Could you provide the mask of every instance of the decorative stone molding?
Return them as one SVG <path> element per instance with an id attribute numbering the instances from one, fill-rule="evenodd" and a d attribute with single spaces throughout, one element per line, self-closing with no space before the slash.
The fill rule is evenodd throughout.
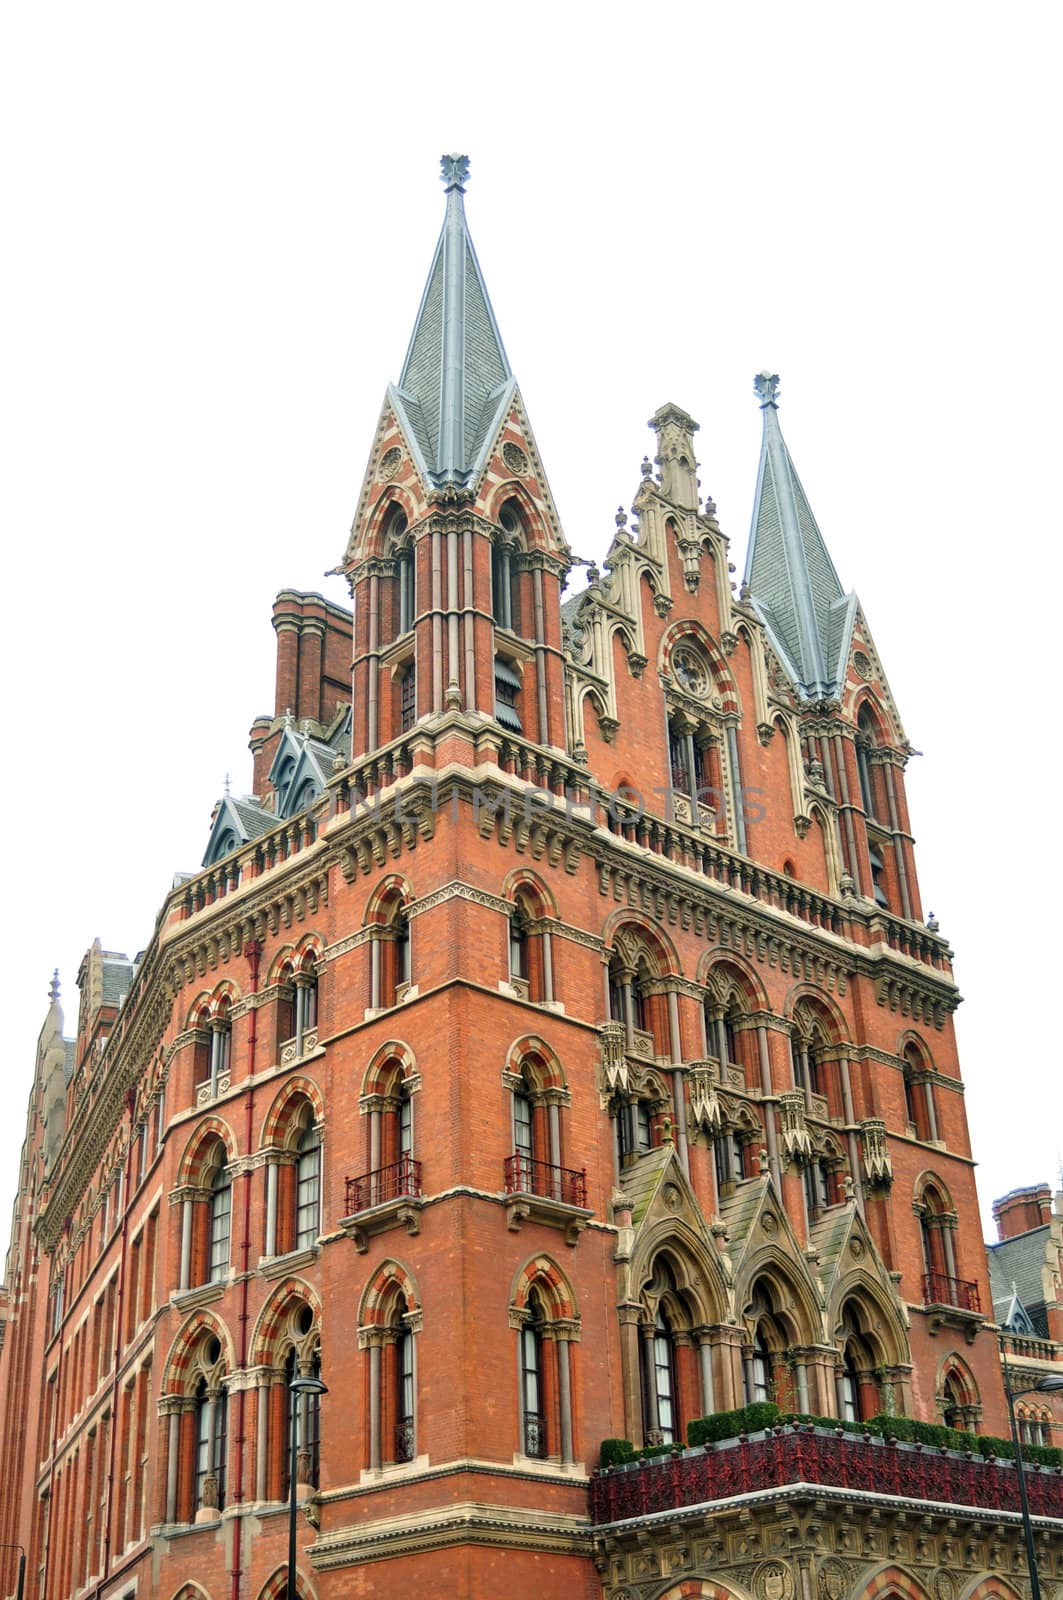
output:
<path id="1" fill-rule="evenodd" d="M 723 1128 L 723 1107 L 717 1094 L 715 1065 L 705 1061 L 691 1063 L 688 1072 L 690 1107 L 690 1117 L 693 1124 L 710 1136 L 714 1135 Z"/>
<path id="2" fill-rule="evenodd" d="M 893 1171 L 886 1141 L 886 1125 L 883 1119 L 871 1118 L 860 1123 L 860 1134 L 866 1183 L 869 1188 L 889 1188 L 893 1181 Z"/>
<path id="3" fill-rule="evenodd" d="M 783 1148 L 788 1159 L 794 1161 L 808 1160 L 813 1154 L 813 1142 L 805 1121 L 806 1110 L 804 1093 L 800 1090 L 782 1092 L 778 1098 L 780 1113 L 780 1132 Z"/>

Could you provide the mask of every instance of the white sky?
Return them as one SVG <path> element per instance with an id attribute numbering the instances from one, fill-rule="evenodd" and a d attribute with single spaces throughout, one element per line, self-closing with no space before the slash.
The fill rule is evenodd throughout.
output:
<path id="1" fill-rule="evenodd" d="M 347 597 L 335 578 L 386 383 L 397 377 L 444 210 L 438 154 L 461 149 L 473 159 L 466 211 L 501 329 L 574 550 L 600 557 L 652 440 L 644 421 L 668 399 L 700 419 L 701 473 L 742 570 L 761 425 L 750 381 L 764 364 L 782 374 L 782 428 L 844 584 L 859 592 L 913 745 L 909 784 L 923 894 L 957 951 L 961 1048 L 983 1205 L 1014 1186 L 1057 1179 L 1062 1132 L 1059 1049 L 1049 1030 L 1057 968 L 1048 779 L 1060 762 L 1044 686 L 1057 682 L 1059 378 L 1058 10 L 1050 5 L 851 4 L 430 6 L 186 4 L 5 7 L 0 24 L 0 442 L 0 525 L 8 582 L 2 644 L 9 722 L 2 822 L 6 850 L 7 1114 L 0 1136 L 0 1241 L 5 1237 L 37 1038 L 55 965 L 73 1024 L 78 961 L 93 937 L 132 955 L 146 944 L 174 870 L 197 867 L 226 772 L 246 792 L 250 719 L 273 708 L 272 596 L 286 585 Z"/>

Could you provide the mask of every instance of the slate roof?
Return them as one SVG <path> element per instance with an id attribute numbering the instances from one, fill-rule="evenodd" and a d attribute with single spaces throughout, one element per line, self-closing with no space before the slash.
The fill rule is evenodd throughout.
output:
<path id="1" fill-rule="evenodd" d="M 120 1004 L 131 986 L 134 974 L 134 964 L 125 958 L 105 955 L 102 962 L 102 1004 L 106 1006 L 116 1006 Z"/>
<path id="2" fill-rule="evenodd" d="M 1044 1298 L 1043 1271 L 1050 1228 L 1046 1225 L 1027 1231 L 1010 1239 L 989 1244 L 987 1248 L 991 1285 L 994 1298 L 994 1315 L 998 1310 L 998 1299 L 1003 1303 L 1010 1300 L 1013 1284 L 1022 1308 L 1027 1314 L 1038 1337 L 1048 1338 L 1047 1314 Z"/>
<path id="3" fill-rule="evenodd" d="M 277 823 L 277 817 L 270 811 L 265 811 L 253 797 L 238 799 L 228 796 L 228 801 L 231 808 L 236 814 L 243 829 L 245 841 L 255 838 L 266 832 Z"/>
<path id="4" fill-rule="evenodd" d="M 843 589 L 782 436 L 777 413 L 778 378 L 763 372 L 755 381 L 762 408 L 764 427 L 750 539 L 744 580 L 774 646 L 803 697 L 815 699 L 837 695 L 843 682 L 858 601 L 856 595 Z"/>
<path id="5" fill-rule="evenodd" d="M 476 477 L 515 392 L 515 385 L 468 229 L 462 200 L 469 161 L 464 157 L 444 157 L 443 173 L 447 188 L 446 214 L 398 384 L 388 389 L 390 399 L 413 447 L 423 476 L 431 483 L 465 485 Z"/>

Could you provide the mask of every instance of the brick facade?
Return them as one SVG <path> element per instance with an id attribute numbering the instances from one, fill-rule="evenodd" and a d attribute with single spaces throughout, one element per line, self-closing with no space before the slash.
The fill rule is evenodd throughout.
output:
<path id="1" fill-rule="evenodd" d="M 42 1033 L 7 1278 L 2 1376 L 7 1469 L 0 1535 L 28 1549 L 28 1594 L 54 1600 L 83 1593 L 244 1600 L 284 1592 L 289 1378 L 321 1372 L 328 1396 L 302 1404 L 298 1435 L 299 1593 L 333 1600 L 387 1594 L 625 1597 L 832 1595 L 836 1568 L 855 1594 L 920 1593 L 950 1567 L 943 1521 L 850 1548 L 802 1525 L 789 1556 L 764 1522 L 721 1514 L 719 1548 L 653 1525 L 595 1537 L 587 1488 L 604 1438 L 682 1445 L 689 1420 L 770 1394 L 796 1412 L 866 1418 L 882 1412 L 1008 1431 L 952 1018 L 958 1000 L 946 941 L 923 924 L 904 784 L 907 743 L 868 629 L 858 610 L 837 694 L 803 699 L 774 649 L 754 595 L 734 591 L 727 540 L 696 482 L 693 420 L 671 405 L 653 418 L 656 447 L 605 564 L 578 605 L 561 599 L 571 559 L 519 393 L 514 392 L 471 482 L 435 482 L 395 404 L 385 403 L 345 557 L 355 618 L 320 597 L 283 590 L 274 609 L 278 657 L 275 713 L 254 723 L 255 796 L 274 807 L 268 772 L 285 726 L 323 741 L 349 708 L 351 745 L 311 803 L 172 892 L 137 968 L 94 948 L 85 960 L 77 1043 L 67 1052 L 57 995 Z M 998 1593 L 987 1542 L 940 1599 Z M 998 1547 L 1020 1550 L 1009 1512 Z"/>

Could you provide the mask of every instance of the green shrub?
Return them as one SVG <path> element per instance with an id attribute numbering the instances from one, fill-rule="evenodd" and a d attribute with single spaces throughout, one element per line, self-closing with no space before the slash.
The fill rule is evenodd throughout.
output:
<path id="1" fill-rule="evenodd" d="M 809 1425 L 832 1430 L 842 1429 L 846 1432 L 861 1436 L 866 1431 L 874 1431 L 869 1424 L 803 1413 L 781 1413 L 777 1420 L 780 1425 Z"/>
<path id="2" fill-rule="evenodd" d="M 600 1468 L 606 1468 L 635 1459 L 635 1452 L 631 1442 L 625 1439 L 613 1439 L 603 1440 L 600 1449 Z"/>
<path id="3" fill-rule="evenodd" d="M 652 1446 L 644 1446 L 638 1453 L 638 1459 L 643 1460 L 666 1455 L 670 1455 L 676 1450 L 680 1448 L 677 1444 L 663 1444 Z"/>
<path id="4" fill-rule="evenodd" d="M 779 1419 L 781 1409 L 772 1402 L 757 1402 L 738 1409 L 692 1420 L 687 1427 L 688 1446 L 697 1446 L 734 1438 L 741 1434 L 749 1434 L 773 1427 Z"/>
<path id="5" fill-rule="evenodd" d="M 1051 1467 L 1063 1466 L 1063 1450 L 1055 1446 L 1046 1446 L 1023 1443 L 1022 1448 L 1023 1459 L 1028 1462 Z M 994 1456 L 1003 1460 L 1013 1460 L 1015 1456 L 1015 1449 L 1011 1440 L 989 1436 L 977 1436 L 976 1447 L 983 1457 Z"/>
<path id="6" fill-rule="evenodd" d="M 910 1418 L 882 1414 L 870 1420 L 867 1425 L 871 1432 L 879 1433 L 905 1443 L 917 1443 L 936 1448 L 946 1448 L 962 1452 L 967 1451 L 977 1452 L 979 1443 L 978 1437 L 972 1433 Z"/>

